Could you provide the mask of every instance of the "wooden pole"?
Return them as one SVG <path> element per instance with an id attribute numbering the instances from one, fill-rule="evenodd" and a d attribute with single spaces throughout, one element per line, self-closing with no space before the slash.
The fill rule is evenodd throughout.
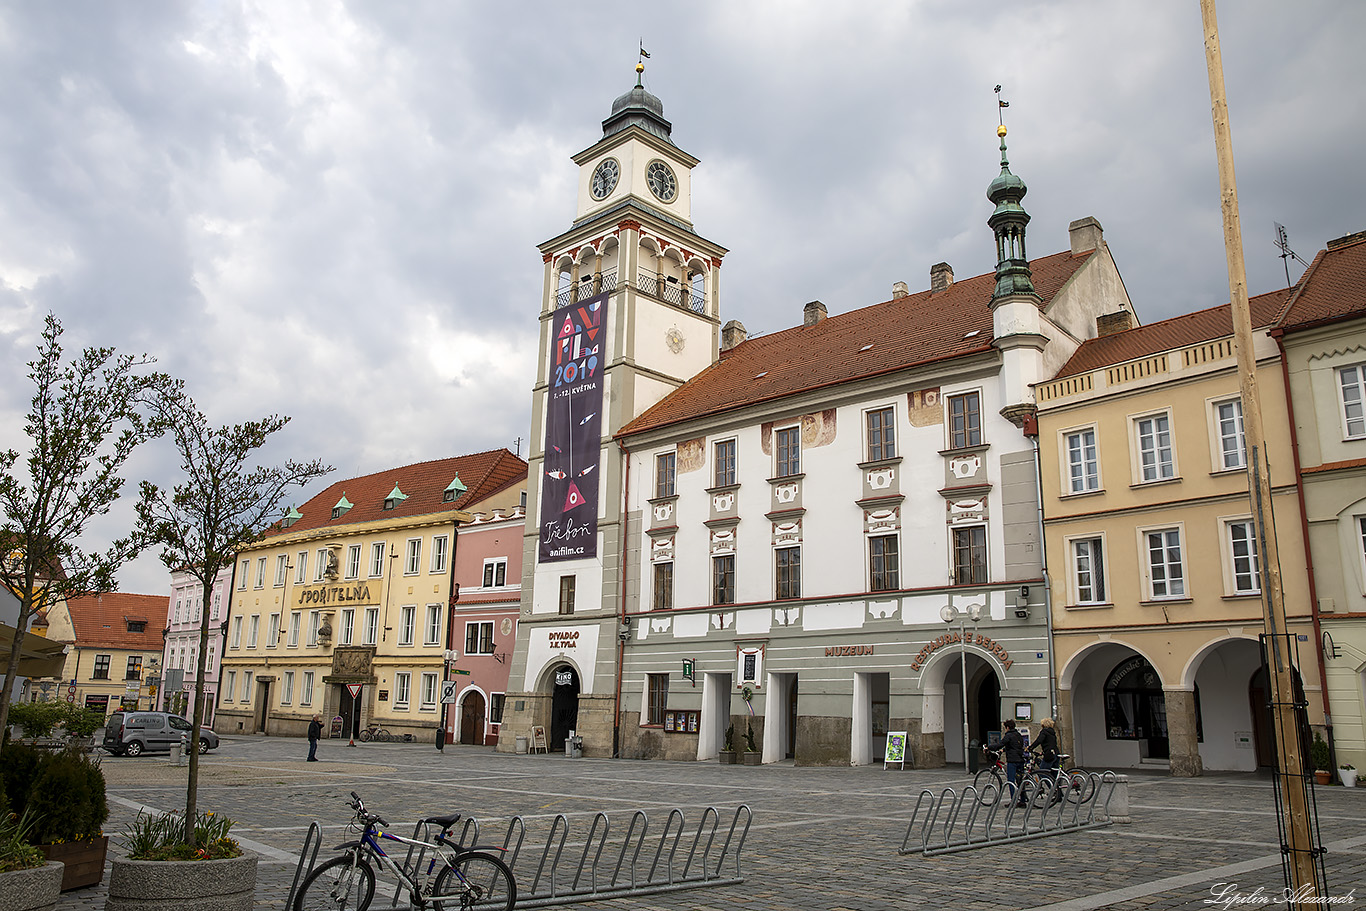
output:
<path id="1" fill-rule="evenodd" d="M 1281 791 L 1286 801 L 1290 884 L 1297 894 L 1316 895 L 1315 849 L 1312 843 L 1304 764 L 1295 700 L 1295 692 L 1271 500 L 1271 490 L 1259 394 L 1250 310 L 1248 301 L 1230 129 L 1214 0 L 1200 0 L 1202 15 L 1218 165 L 1232 317 L 1248 458 L 1248 475 L 1262 584 L 1267 661 L 1274 702 L 1273 715 Z"/>

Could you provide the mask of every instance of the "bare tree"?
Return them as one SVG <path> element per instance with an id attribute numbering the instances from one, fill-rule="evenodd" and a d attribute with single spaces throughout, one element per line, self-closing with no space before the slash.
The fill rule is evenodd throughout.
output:
<path id="1" fill-rule="evenodd" d="M 21 603 L 0 697 L 0 732 L 7 729 L 10 701 L 17 674 L 23 634 L 39 609 L 77 596 L 115 590 L 115 570 L 141 549 L 133 536 L 115 540 L 104 554 L 84 550 L 78 543 L 90 520 L 107 513 L 120 494 L 124 481 L 119 472 L 137 446 L 162 432 L 161 423 L 150 407 L 179 386 L 168 375 L 140 370 L 154 361 L 144 356 L 116 355 L 114 348 L 88 347 L 70 362 L 63 362 L 62 325 L 55 315 L 47 315 L 37 359 L 27 364 L 35 389 L 24 429 L 32 444 L 24 462 L 14 449 L 0 453 L 0 581 Z"/>
<path id="2" fill-rule="evenodd" d="M 318 460 L 302 463 L 288 460 L 281 466 L 247 466 L 252 454 L 291 420 L 284 416 L 271 416 L 249 423 L 212 428 L 192 400 L 185 396 L 166 397 L 161 411 L 180 457 L 184 480 L 167 492 L 144 480 L 138 505 L 138 530 L 150 543 L 162 546 L 160 557 L 167 568 L 186 571 L 200 583 L 202 604 L 185 815 L 185 843 L 194 845 L 199 758 L 199 734 L 203 719 L 204 687 L 210 629 L 212 589 L 220 570 L 234 563 L 238 549 L 259 539 L 278 515 L 287 489 L 305 484 L 333 470 Z"/>

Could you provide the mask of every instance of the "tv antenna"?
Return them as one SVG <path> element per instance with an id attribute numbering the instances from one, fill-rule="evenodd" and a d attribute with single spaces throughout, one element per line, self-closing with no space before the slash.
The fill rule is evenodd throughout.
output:
<path id="1" fill-rule="evenodd" d="M 1281 251 L 1280 258 L 1282 258 L 1285 269 L 1287 284 L 1288 288 L 1292 287 L 1288 269 L 1288 262 L 1291 257 L 1307 270 L 1308 264 L 1289 247 L 1288 236 L 1284 226 L 1279 223 L 1274 223 L 1277 235 L 1276 245 Z"/>

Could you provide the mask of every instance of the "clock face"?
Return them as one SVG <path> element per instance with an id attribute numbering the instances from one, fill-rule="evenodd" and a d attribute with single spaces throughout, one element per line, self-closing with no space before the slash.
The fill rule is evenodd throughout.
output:
<path id="1" fill-rule="evenodd" d="M 608 158 L 599 163 L 591 178 L 591 194 L 596 199 L 605 199 L 617 185 L 620 171 L 616 159 Z"/>
<path id="2" fill-rule="evenodd" d="M 677 180 L 671 168 L 662 161 L 656 160 L 649 164 L 646 174 L 647 182 L 652 192 L 662 201 L 669 202 L 675 198 L 677 191 Z"/>

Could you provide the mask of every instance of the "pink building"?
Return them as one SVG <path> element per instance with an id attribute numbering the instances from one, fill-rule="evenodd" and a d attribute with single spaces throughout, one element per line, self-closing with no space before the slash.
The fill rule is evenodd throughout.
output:
<path id="1" fill-rule="evenodd" d="M 162 684 L 156 705 L 165 710 L 191 717 L 199 651 L 203 596 L 199 581 L 183 569 L 172 573 L 172 586 L 163 633 L 165 641 L 162 659 Z M 230 565 L 218 573 L 210 597 L 210 631 L 205 672 L 203 725 L 212 728 L 215 709 L 220 660 L 224 649 L 224 623 L 234 566 Z"/>
<path id="2" fill-rule="evenodd" d="M 457 685 L 455 705 L 447 706 L 446 728 L 449 742 L 482 745 L 497 744 L 519 614 L 525 510 L 524 506 L 510 512 L 476 513 L 475 521 L 458 529 L 454 565 L 457 587 L 449 630 L 448 656 L 452 658 L 447 677 Z"/>

